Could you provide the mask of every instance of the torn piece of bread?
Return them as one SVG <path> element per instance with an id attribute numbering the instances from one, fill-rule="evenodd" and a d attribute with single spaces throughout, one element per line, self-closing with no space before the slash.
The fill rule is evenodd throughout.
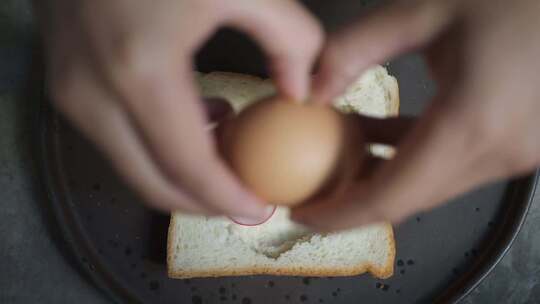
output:
<path id="1" fill-rule="evenodd" d="M 379 278 L 386 278 L 392 275 L 395 256 L 395 244 L 392 227 L 387 223 L 378 224 L 346 231 L 321 235 L 313 233 L 289 220 L 289 210 L 285 207 L 278 207 L 273 217 L 264 224 L 257 226 L 245 226 L 239 225 L 224 217 L 213 218 L 177 213 L 172 214 L 169 230 L 167 257 L 169 278 L 209 277 L 264 274 L 277 275 L 310 276 L 340 276 L 355 275 L 368 272 Z M 358 112 L 379 117 L 397 115 L 399 104 L 398 87 L 396 79 L 388 74 L 385 68 L 378 66 L 369 70 L 347 89 L 346 93 L 335 101 L 336 108 L 349 112 Z M 273 94 L 274 88 L 271 82 L 256 77 L 232 73 L 215 72 L 207 74 L 198 74 L 198 80 L 202 93 L 206 97 L 222 97 L 231 102 L 235 110 L 239 111 L 252 102 Z M 391 152 L 387 147 L 379 146 L 371 150 L 381 156 L 389 156 Z"/>

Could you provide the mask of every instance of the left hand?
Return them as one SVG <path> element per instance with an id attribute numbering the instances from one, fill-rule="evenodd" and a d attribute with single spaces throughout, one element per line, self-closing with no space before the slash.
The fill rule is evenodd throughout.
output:
<path id="1" fill-rule="evenodd" d="M 322 40 L 322 32 L 316 20 L 296 1 L 284 0 L 236 0 L 232 1 L 210 0 L 43 0 L 35 2 L 44 40 L 48 89 L 53 105 L 99 149 L 129 186 L 139 194 L 145 203 L 164 211 L 178 211 L 208 215 L 223 214 L 259 220 L 267 217 L 267 207 L 263 202 L 242 185 L 217 152 L 215 140 L 207 129 L 203 103 L 197 90 L 193 70 L 193 59 L 197 51 L 219 27 L 230 26 L 244 32 L 258 43 L 267 56 L 270 70 L 280 93 L 294 99 L 303 99 L 309 90 L 309 72 Z M 298 44 L 298 37 L 302 37 L 302 43 Z"/>

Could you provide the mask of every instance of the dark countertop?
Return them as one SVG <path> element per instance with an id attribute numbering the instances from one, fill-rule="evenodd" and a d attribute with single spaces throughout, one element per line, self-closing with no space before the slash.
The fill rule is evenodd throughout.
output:
<path id="1" fill-rule="evenodd" d="M 0 222 L 0 303 L 109 303 L 107 298 L 81 275 L 71 263 L 69 255 L 64 253 L 62 240 L 47 209 L 46 200 L 39 186 L 37 167 L 33 158 L 32 124 L 37 104 L 36 100 L 29 100 L 24 88 L 34 48 L 34 30 L 29 1 L 15 0 L 2 0 L 0 4 Z M 536 198 L 525 224 L 515 243 L 503 260 L 487 278 L 465 299 L 463 303 L 540 303 L 540 233 L 540 198 Z"/>

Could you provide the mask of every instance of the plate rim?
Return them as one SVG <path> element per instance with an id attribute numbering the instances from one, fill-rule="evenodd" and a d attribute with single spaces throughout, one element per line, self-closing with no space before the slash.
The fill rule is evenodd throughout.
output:
<path id="1" fill-rule="evenodd" d="M 47 135 L 50 131 L 48 121 L 53 122 L 58 115 L 49 103 L 47 98 L 44 98 L 39 106 L 37 116 L 35 130 L 36 142 L 39 143 L 37 149 L 34 149 L 37 161 L 39 180 L 41 191 L 45 193 L 48 203 L 51 207 L 55 223 L 59 229 L 65 242 L 65 247 L 77 262 L 76 267 L 78 272 L 92 283 L 103 294 L 116 303 L 143 303 L 130 289 L 123 286 L 118 279 L 115 279 L 114 274 L 106 269 L 99 261 L 98 253 L 89 246 L 90 241 L 84 238 L 81 225 L 75 219 L 75 215 L 72 208 L 68 207 L 66 198 L 59 198 L 60 194 L 53 190 L 57 187 L 58 181 L 55 177 L 55 168 L 50 164 L 54 161 L 47 148 Z M 72 225 L 61 224 L 66 222 Z"/>
<path id="2" fill-rule="evenodd" d="M 506 196 L 519 196 L 523 199 L 511 199 L 520 202 L 519 206 L 515 206 L 514 202 L 510 207 L 511 212 L 517 212 L 516 217 L 513 222 L 509 223 L 512 229 L 506 231 L 502 236 L 489 240 L 488 247 L 499 250 L 496 252 L 489 252 L 487 259 L 479 259 L 472 267 L 474 271 L 469 271 L 465 276 L 469 278 L 465 283 L 459 282 L 465 279 L 458 279 L 458 281 L 448 287 L 440 296 L 435 299 L 435 303 L 458 303 L 466 297 L 482 283 L 486 277 L 490 274 L 506 255 L 514 243 L 526 221 L 531 206 L 533 202 L 537 185 L 540 175 L 540 169 L 535 169 L 531 174 L 510 180 L 510 185 L 506 191 L 511 190 L 511 192 L 503 194 Z M 505 215 L 503 220 L 508 221 L 513 215 Z M 502 230 L 504 225 L 497 229 Z"/>

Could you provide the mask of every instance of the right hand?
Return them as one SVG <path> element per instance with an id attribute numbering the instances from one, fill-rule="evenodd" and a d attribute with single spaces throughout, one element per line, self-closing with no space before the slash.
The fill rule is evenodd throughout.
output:
<path id="1" fill-rule="evenodd" d="M 422 50 L 439 89 L 425 111 L 417 119 L 369 119 L 362 122 L 364 133 L 370 142 L 395 145 L 397 153 L 393 159 L 380 164 L 372 173 L 336 197 L 324 198 L 301 206 L 293 212 L 293 218 L 299 222 L 321 230 L 341 230 L 381 221 L 399 222 L 416 212 L 429 210 L 460 194 L 484 184 L 529 173 L 540 165 L 540 119 L 540 62 L 536 59 L 540 51 L 539 20 L 540 1 L 514 1 L 510 4 L 502 1 L 476 0 L 408 0 L 392 2 L 330 37 L 322 54 L 319 74 L 314 83 L 313 99 L 325 102 L 339 94 L 362 71 L 373 64 L 386 61 L 411 50 Z"/>
<path id="2" fill-rule="evenodd" d="M 106 154 L 120 174 L 153 206 L 163 210 L 177 210 L 207 214 L 224 214 L 259 219 L 265 215 L 265 205 L 245 189 L 218 156 L 211 133 L 207 131 L 205 114 L 194 84 L 192 68 L 194 53 L 217 28 L 224 25 L 232 26 L 252 36 L 265 50 L 273 77 L 280 93 L 295 99 L 304 99 L 309 89 L 309 71 L 322 43 L 322 31 L 317 22 L 294 0 L 158 0 L 154 1 L 132 0 L 52 0 L 37 4 L 41 19 L 47 54 L 47 79 L 55 106 Z"/>

